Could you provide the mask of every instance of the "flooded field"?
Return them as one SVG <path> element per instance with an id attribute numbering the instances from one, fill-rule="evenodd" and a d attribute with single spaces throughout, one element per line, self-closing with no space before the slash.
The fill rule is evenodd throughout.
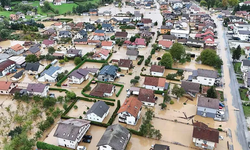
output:
<path id="1" fill-rule="evenodd" d="M 6 49 L 17 44 L 23 45 L 22 44 L 26 41 L 21 41 L 9 40 L 5 40 L 7 41 L 2 41 L 0 42 L 0 46 L 4 49 Z"/>

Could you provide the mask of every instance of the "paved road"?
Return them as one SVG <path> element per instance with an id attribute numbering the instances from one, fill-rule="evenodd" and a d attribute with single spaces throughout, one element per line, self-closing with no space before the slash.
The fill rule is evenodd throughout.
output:
<path id="1" fill-rule="evenodd" d="M 246 126 L 246 122 L 241 103 L 241 99 L 238 91 L 239 87 L 236 77 L 236 75 L 234 71 L 231 57 L 227 38 L 226 33 L 223 29 L 222 22 L 218 20 L 217 20 L 216 16 L 212 16 L 215 21 L 217 25 L 218 37 L 218 39 L 220 42 L 219 46 L 218 46 L 221 50 L 221 55 L 224 65 L 224 75 L 225 81 L 228 86 L 229 83 L 229 90 L 225 91 L 226 98 L 227 97 L 231 97 L 229 102 L 228 103 L 229 111 L 231 111 L 229 118 L 229 121 L 231 118 L 231 121 L 236 119 L 237 123 L 236 125 L 236 129 L 231 129 L 233 133 L 233 134 L 237 135 L 237 142 L 234 136 L 233 138 L 234 142 L 233 140 L 234 150 L 239 150 L 235 146 L 238 141 L 241 146 L 243 150 L 248 150 L 247 143 L 248 135 L 248 131 Z M 230 124 L 230 121 L 228 126 L 233 128 L 235 126 Z M 235 108 L 239 109 L 239 111 L 234 111 L 234 107 Z M 225 79 L 228 78 L 230 79 Z"/>

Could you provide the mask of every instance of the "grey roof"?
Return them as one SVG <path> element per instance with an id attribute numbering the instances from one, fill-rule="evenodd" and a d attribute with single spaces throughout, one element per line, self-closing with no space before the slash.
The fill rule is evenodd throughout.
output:
<path id="1" fill-rule="evenodd" d="M 44 90 L 46 86 L 45 84 L 39 83 L 31 83 L 33 84 L 28 84 L 27 91 L 32 92 L 38 92 L 42 93 Z"/>
<path id="2" fill-rule="evenodd" d="M 28 49 L 31 53 L 33 53 L 34 54 L 38 52 L 39 50 L 40 52 L 40 44 L 36 44 L 32 46 Z"/>
<path id="3" fill-rule="evenodd" d="M 99 69 L 97 68 L 83 68 L 85 69 L 92 73 L 97 73 Z"/>
<path id="4" fill-rule="evenodd" d="M 84 38 L 80 39 L 75 39 L 74 42 L 87 42 L 88 39 L 87 38 Z"/>
<path id="5" fill-rule="evenodd" d="M 138 56 L 139 52 L 138 50 L 127 50 L 126 55 L 134 56 Z"/>
<path id="6" fill-rule="evenodd" d="M 39 62 L 34 62 L 36 63 L 26 63 L 25 70 L 38 71 L 40 64 Z"/>
<path id="7" fill-rule="evenodd" d="M 113 150 L 125 150 L 125 148 L 129 140 L 130 134 L 128 130 L 124 127 L 118 124 L 113 125 L 109 126 L 108 127 L 101 138 L 97 145 L 98 146 L 108 145 L 112 147 Z"/>
<path id="8" fill-rule="evenodd" d="M 137 17 L 141 17 L 140 11 L 134 11 L 134 16 Z"/>
<path id="9" fill-rule="evenodd" d="M 68 140 L 75 141 L 79 133 L 80 128 L 82 127 L 89 126 L 90 121 L 85 120 L 81 119 L 69 119 L 64 121 L 63 121 L 59 123 L 58 122 L 58 126 L 54 134 L 55 137 L 64 139 Z"/>
<path id="10" fill-rule="evenodd" d="M 88 75 L 89 71 L 85 69 L 78 69 L 76 70 L 75 70 L 69 74 L 69 77 L 72 77 L 73 76 L 79 79 L 83 78 L 81 77 L 86 77 Z"/>
<path id="11" fill-rule="evenodd" d="M 188 41 L 186 42 L 191 42 L 200 43 L 204 43 L 204 41 L 197 40 L 195 39 L 190 38 L 186 40 Z"/>
<path id="12" fill-rule="evenodd" d="M 83 36 L 87 36 L 87 32 L 84 30 L 80 30 L 78 33 Z"/>
<path id="13" fill-rule="evenodd" d="M 198 83 L 196 83 L 188 81 L 181 81 L 181 87 L 187 92 L 198 93 L 200 89 L 200 84 Z"/>
<path id="14" fill-rule="evenodd" d="M 250 31 L 246 30 L 238 30 L 239 34 L 241 34 L 250 35 Z"/>
<path id="15" fill-rule="evenodd" d="M 96 30 L 95 33 L 104 33 L 106 31 L 102 30 Z"/>
<path id="16" fill-rule="evenodd" d="M 1 53 L 0 54 L 0 60 L 3 60 L 8 58 L 12 56 L 11 54 Z"/>
<path id="17" fill-rule="evenodd" d="M 211 70 L 202 69 L 198 69 L 197 71 L 197 75 L 199 76 L 211 78 L 217 78 L 218 74 L 217 71 Z"/>
<path id="18" fill-rule="evenodd" d="M 48 69 L 43 71 L 40 76 L 42 76 L 46 74 L 50 76 L 52 76 L 56 71 L 61 69 L 61 67 L 57 66 L 52 66 Z"/>
<path id="19" fill-rule="evenodd" d="M 161 29 L 173 29 L 173 27 L 171 26 L 163 26 L 165 25 L 161 26 Z"/>
<path id="20" fill-rule="evenodd" d="M 156 144 L 154 146 L 154 150 L 170 150 L 170 147 L 166 145 Z"/>
<path id="21" fill-rule="evenodd" d="M 109 107 L 105 102 L 101 101 L 97 101 L 99 102 L 94 103 L 90 109 L 88 110 L 86 114 L 90 114 L 93 113 L 100 117 L 101 119 L 106 112 L 107 114 L 108 109 L 109 111 Z"/>
<path id="22" fill-rule="evenodd" d="M 165 86 L 164 89 L 168 89 L 169 85 L 169 83 L 167 82 L 165 82 Z"/>
<path id="23" fill-rule="evenodd" d="M 80 54 L 78 53 L 83 50 L 78 49 L 69 49 L 67 52 L 67 54 Z"/>
<path id="24" fill-rule="evenodd" d="M 110 24 L 104 24 L 103 22 L 102 27 L 105 28 L 111 28 L 113 26 Z"/>
<path id="25" fill-rule="evenodd" d="M 69 31 L 59 31 L 59 36 L 65 35 L 70 36 L 71 34 L 71 32 Z"/>
<path id="26" fill-rule="evenodd" d="M 52 34 L 53 33 L 57 31 L 51 28 L 49 29 L 46 30 L 46 31 Z"/>
<path id="27" fill-rule="evenodd" d="M 198 98 L 198 102 L 197 106 L 209 108 L 215 109 L 219 109 L 219 101 L 220 100 L 211 98 L 205 97 L 200 97 Z"/>
<path id="28" fill-rule="evenodd" d="M 118 69 L 116 66 L 111 65 L 107 65 L 105 66 L 100 70 L 99 75 L 107 75 L 116 76 L 116 73 Z"/>
<path id="29" fill-rule="evenodd" d="M 20 71 L 11 77 L 17 78 L 16 79 L 20 78 L 23 74 L 24 70 L 22 70 Z"/>
<path id="30" fill-rule="evenodd" d="M 246 66 L 250 66 L 250 60 L 246 59 L 242 60 L 242 62 L 243 64 L 241 65 Z"/>
<path id="31" fill-rule="evenodd" d="M 175 35 L 164 35 L 162 36 L 164 40 L 165 39 L 173 40 L 177 39 Z"/>

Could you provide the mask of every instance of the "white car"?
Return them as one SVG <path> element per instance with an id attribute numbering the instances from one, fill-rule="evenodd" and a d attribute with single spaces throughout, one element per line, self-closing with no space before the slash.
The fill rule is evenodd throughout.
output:
<path id="1" fill-rule="evenodd" d="M 77 150 L 86 150 L 88 149 L 84 146 L 79 146 L 78 145 Z"/>

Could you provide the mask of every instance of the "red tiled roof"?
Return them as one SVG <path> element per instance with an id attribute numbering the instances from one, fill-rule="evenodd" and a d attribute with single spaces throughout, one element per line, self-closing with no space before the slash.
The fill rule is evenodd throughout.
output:
<path id="1" fill-rule="evenodd" d="M 215 129 L 210 128 L 205 124 L 201 122 L 197 122 L 192 125 L 194 125 L 193 130 L 193 137 L 196 138 L 212 142 L 219 143 L 219 131 Z"/>
<path id="2" fill-rule="evenodd" d="M 103 97 L 103 94 L 106 93 L 111 93 L 112 90 L 114 86 L 115 85 L 103 83 L 97 83 L 97 84 L 94 89 L 90 92 L 90 95 L 99 97 Z"/>
<path id="3" fill-rule="evenodd" d="M 150 72 L 159 72 L 163 73 L 165 69 L 165 67 L 164 66 L 152 65 L 150 69 Z"/>
<path id="4" fill-rule="evenodd" d="M 11 60 L 6 60 L 0 63 L 0 71 L 2 71 L 13 64 L 15 64 L 15 62 Z"/>
<path id="5" fill-rule="evenodd" d="M 146 39 L 136 38 L 135 43 L 137 45 L 142 45 L 146 46 L 145 40 Z"/>
<path id="6" fill-rule="evenodd" d="M 130 97 L 126 99 L 123 104 L 120 108 L 118 112 L 117 112 L 118 114 L 122 112 L 127 112 L 132 115 L 132 116 L 137 117 L 140 110 L 142 106 L 142 102 L 140 101 L 135 97 Z"/>
<path id="7" fill-rule="evenodd" d="M 142 20 L 141 18 L 141 22 L 145 24 L 152 23 L 152 20 L 148 18 L 143 18 Z"/>
<path id="8" fill-rule="evenodd" d="M 172 46 L 173 42 L 171 41 L 160 40 L 158 44 L 159 45 L 161 45 L 167 48 L 170 48 Z"/>
<path id="9" fill-rule="evenodd" d="M 140 89 L 138 97 L 138 100 L 142 101 L 147 102 L 155 103 L 154 95 L 154 91 L 149 89 Z"/>
<path id="10" fill-rule="evenodd" d="M 102 41 L 102 46 L 112 46 L 112 41 Z"/>
<path id="11" fill-rule="evenodd" d="M 132 60 L 126 59 L 120 59 L 118 63 L 118 66 L 121 67 L 125 67 L 130 68 L 132 65 Z"/>
<path id="12" fill-rule="evenodd" d="M 144 85 L 148 85 L 161 87 L 165 87 L 165 85 L 166 79 L 164 78 L 148 77 L 145 77 L 144 84 Z"/>
<path id="13" fill-rule="evenodd" d="M 0 81 L 0 90 L 8 90 L 12 83 L 13 82 Z"/>
<path id="14" fill-rule="evenodd" d="M 17 52 L 18 51 L 22 50 L 24 48 L 19 44 L 15 44 L 17 45 L 11 46 L 11 50 L 12 49 Z"/>

